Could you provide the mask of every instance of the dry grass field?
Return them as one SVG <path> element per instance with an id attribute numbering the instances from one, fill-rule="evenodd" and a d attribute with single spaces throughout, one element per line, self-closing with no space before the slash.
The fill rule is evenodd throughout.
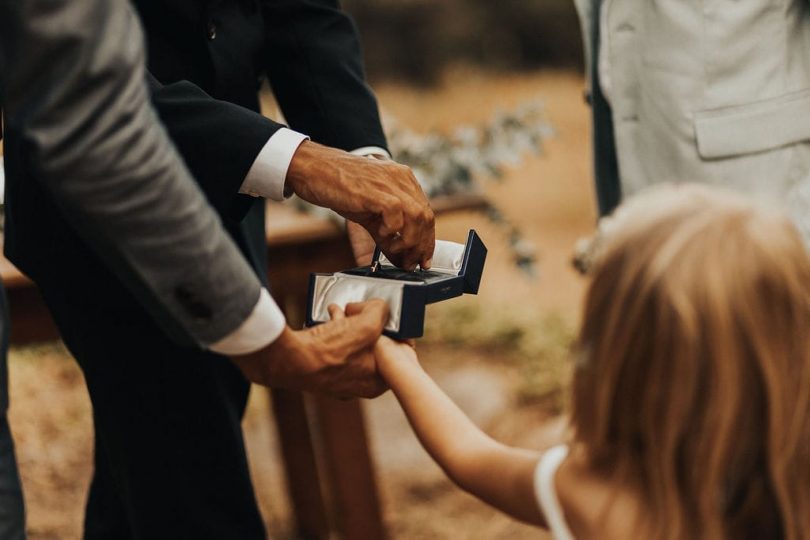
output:
<path id="1" fill-rule="evenodd" d="M 571 270 L 570 259 L 576 239 L 589 233 L 595 219 L 589 160 L 588 111 L 582 99 L 583 80 L 575 74 L 560 72 L 492 76 L 476 71 L 454 70 L 434 89 L 382 85 L 377 89 L 383 109 L 404 124 L 420 131 L 453 129 L 457 124 L 484 122 L 496 111 L 541 97 L 557 134 L 540 157 L 531 157 L 508 174 L 502 183 L 488 187 L 489 193 L 538 248 L 538 276 L 530 280 L 511 264 L 502 231 L 477 214 L 457 214 L 439 220 L 438 237 L 460 241 L 468 228 L 476 227 L 491 250 L 481 293 L 429 309 L 428 336 L 421 348 L 421 360 L 444 388 L 478 424 L 502 441 L 539 449 L 562 436 L 567 349 L 576 327 L 584 281 Z M 28 510 L 31 540 L 80 538 L 85 493 L 92 469 L 92 430 L 90 408 L 81 373 L 59 344 L 13 350 L 10 358 L 11 404 L 10 420 L 16 439 Z M 392 396 L 387 395 L 366 405 L 386 520 L 394 539 L 518 539 L 543 537 L 538 531 L 508 520 L 452 486 L 418 446 Z M 289 538 L 290 521 L 266 391 L 255 387 L 244 426 L 255 485 L 271 538 Z"/>

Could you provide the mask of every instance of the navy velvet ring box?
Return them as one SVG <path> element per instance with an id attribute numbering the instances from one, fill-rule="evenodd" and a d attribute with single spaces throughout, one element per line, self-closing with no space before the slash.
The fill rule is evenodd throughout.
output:
<path id="1" fill-rule="evenodd" d="M 425 309 L 426 305 L 467 294 L 477 294 L 482 276 L 487 250 L 475 230 L 470 230 L 466 244 L 437 241 L 431 269 L 409 272 L 396 267 L 382 256 L 378 264 L 351 269 L 329 274 L 320 273 L 312 274 L 310 278 L 307 314 L 307 324 L 310 326 L 329 321 L 330 317 L 327 310 L 329 305 L 335 304 L 344 309 L 346 304 L 380 298 L 388 303 L 391 314 L 383 332 L 390 337 L 397 339 L 417 338 L 423 336 Z"/>

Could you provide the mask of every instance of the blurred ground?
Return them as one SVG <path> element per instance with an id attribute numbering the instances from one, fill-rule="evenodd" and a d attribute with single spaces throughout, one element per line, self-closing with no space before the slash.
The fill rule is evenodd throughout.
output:
<path id="1" fill-rule="evenodd" d="M 557 134 L 541 157 L 533 157 L 488 191 L 539 250 L 538 277 L 532 281 L 511 265 L 501 230 L 474 213 L 441 218 L 437 235 L 448 240 L 462 240 L 470 226 L 478 229 L 491 251 L 480 294 L 430 308 L 426 343 L 420 347 L 422 361 L 439 382 L 477 423 L 504 442 L 541 449 L 560 437 L 564 426 L 557 416 L 564 404 L 563 394 L 567 373 L 567 348 L 576 325 L 584 282 L 571 270 L 570 261 L 574 240 L 589 233 L 595 218 L 589 163 L 588 111 L 582 99 L 583 79 L 566 71 L 494 76 L 475 71 L 457 70 L 448 74 L 440 85 L 431 89 L 386 85 L 377 88 L 383 109 L 416 130 L 449 130 L 461 123 L 486 122 L 498 108 L 507 108 L 542 97 Z M 13 350 L 10 361 L 11 405 L 10 421 L 15 435 L 28 508 L 31 540 L 79 538 L 84 500 L 92 465 L 92 432 L 89 403 L 79 371 L 59 344 Z M 516 539 L 544 537 L 535 530 L 512 522 L 451 486 L 417 443 L 391 395 L 367 404 L 368 418 L 387 522 L 395 539 Z M 272 538 L 288 538 L 289 518 L 272 425 L 266 418 L 270 408 L 267 393 L 255 388 L 244 424 L 256 491 Z"/>

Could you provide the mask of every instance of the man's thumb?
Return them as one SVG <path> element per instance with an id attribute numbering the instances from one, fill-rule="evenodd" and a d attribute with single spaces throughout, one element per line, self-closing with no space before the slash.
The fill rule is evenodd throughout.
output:
<path id="1" fill-rule="evenodd" d="M 347 304 L 346 309 L 347 316 L 358 319 L 362 326 L 366 328 L 372 336 L 371 337 L 375 338 L 379 336 L 388 321 L 389 315 L 389 308 L 387 303 L 381 299 L 373 299 L 363 303 Z"/>

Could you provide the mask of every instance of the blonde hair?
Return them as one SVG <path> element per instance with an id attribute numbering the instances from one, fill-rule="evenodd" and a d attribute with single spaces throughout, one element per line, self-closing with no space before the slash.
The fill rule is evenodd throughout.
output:
<path id="1" fill-rule="evenodd" d="M 760 207 L 739 196 L 715 189 L 695 186 L 669 187 L 644 194 L 623 207 L 608 223 L 587 296 L 575 375 L 572 418 L 577 446 L 584 449 L 591 467 L 598 473 L 637 489 L 649 511 L 644 529 L 657 538 L 810 538 L 810 299 L 810 259 L 798 231 L 781 213 Z"/>

